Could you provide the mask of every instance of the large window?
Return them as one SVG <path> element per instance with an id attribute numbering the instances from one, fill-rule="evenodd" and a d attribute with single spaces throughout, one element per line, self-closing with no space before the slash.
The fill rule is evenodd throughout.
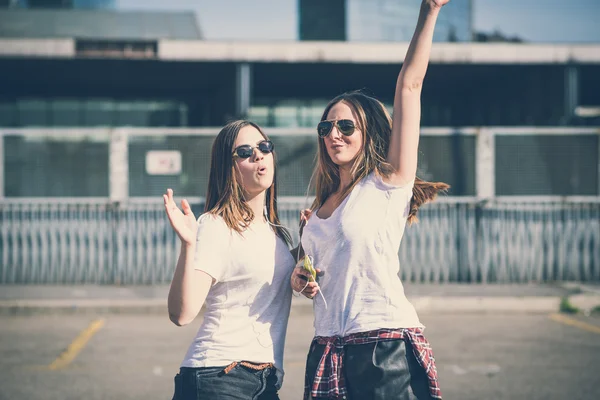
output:
<path id="1" fill-rule="evenodd" d="M 253 106 L 249 108 L 248 119 L 262 126 L 291 128 L 304 127 L 316 128 L 329 101 L 328 99 L 297 100 L 289 99 L 258 99 Z M 384 104 L 391 116 L 393 110 L 393 104 Z"/>
<path id="2" fill-rule="evenodd" d="M 188 196 L 205 196 L 208 182 L 210 163 L 210 158 L 214 136 L 130 136 L 128 145 L 129 157 L 129 194 L 133 197 L 155 197 L 160 198 L 167 188 L 172 188 L 177 195 Z M 173 175 L 153 175 L 148 173 L 146 166 L 146 159 L 148 152 L 157 150 L 162 151 L 176 151 L 181 153 L 181 171 Z"/>
<path id="3" fill-rule="evenodd" d="M 286 127 L 290 128 L 295 127 L 316 127 L 321 118 L 322 113 L 329 101 L 324 99 L 304 100 L 294 100 L 290 99 L 272 100 L 258 99 L 255 106 L 250 107 L 248 114 L 248 118 L 262 126 Z"/>
<path id="4" fill-rule="evenodd" d="M 67 134 L 61 135 L 50 132 L 46 135 L 27 136 L 15 135 L 8 135 L 4 137 L 4 152 L 5 196 L 10 197 L 104 197 L 109 195 L 109 137 L 107 132 L 99 132 L 87 135 L 75 134 Z"/>
<path id="5" fill-rule="evenodd" d="M 598 181 L 598 136 L 594 135 L 510 135 L 504 136 L 500 134 L 495 137 L 495 151 L 496 195 L 595 195 L 599 194 Z"/>
<path id="6" fill-rule="evenodd" d="M 52 99 L 22 98 L 15 100 L 0 100 L 0 126 L 7 127 L 89 127 L 100 126 L 109 127 L 113 126 L 168 127 L 187 126 L 188 116 L 187 106 L 182 102 L 167 100 L 133 100 L 58 98 Z"/>
<path id="7" fill-rule="evenodd" d="M 418 2 L 410 2 L 394 0 L 348 0 L 347 28 L 349 41 L 410 41 L 415 28 L 420 6 Z M 471 0 L 453 0 L 441 14 L 434 35 L 434 41 L 471 41 Z"/>

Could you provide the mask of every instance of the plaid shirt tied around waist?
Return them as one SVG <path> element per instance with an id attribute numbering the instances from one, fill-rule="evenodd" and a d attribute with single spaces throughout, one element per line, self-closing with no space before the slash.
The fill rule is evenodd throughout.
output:
<path id="1" fill-rule="evenodd" d="M 426 372 L 429 384 L 429 391 L 433 399 L 442 399 L 433 353 L 430 345 L 424 336 L 422 328 L 404 328 L 402 329 L 381 329 L 365 332 L 354 333 L 344 337 L 335 336 L 329 337 L 314 337 L 313 342 L 326 346 L 321 358 L 311 387 L 305 387 L 304 399 L 308 400 L 309 394 L 314 398 L 322 397 L 335 399 L 347 396 L 343 369 L 344 345 L 364 344 L 401 339 L 408 341 L 418 362 Z"/>

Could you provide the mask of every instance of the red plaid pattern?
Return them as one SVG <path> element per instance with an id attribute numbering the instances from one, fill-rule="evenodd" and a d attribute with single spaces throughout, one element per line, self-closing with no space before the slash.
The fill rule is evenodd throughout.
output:
<path id="1" fill-rule="evenodd" d="M 345 398 L 347 391 L 345 384 L 343 369 L 343 350 L 345 345 L 365 344 L 383 341 L 402 339 L 410 343 L 416 358 L 427 374 L 429 382 L 429 390 L 433 399 L 442 399 L 433 353 L 430 345 L 423 334 L 423 330 L 419 328 L 405 328 L 403 329 L 382 329 L 352 334 L 345 337 L 314 337 L 313 342 L 326 346 L 324 350 L 311 386 L 305 385 L 304 400 L 309 400 L 309 395 L 314 398 L 323 397 L 331 399 Z"/>

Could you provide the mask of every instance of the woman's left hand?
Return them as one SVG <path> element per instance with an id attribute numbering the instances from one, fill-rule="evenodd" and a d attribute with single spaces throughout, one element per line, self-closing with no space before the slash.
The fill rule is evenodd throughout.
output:
<path id="1" fill-rule="evenodd" d="M 310 273 L 303 267 L 304 259 L 303 257 L 296 265 L 290 279 L 291 286 L 294 291 L 302 294 L 306 297 L 311 299 L 315 297 L 320 289 L 320 288 L 317 282 L 311 281 L 312 277 Z M 317 268 L 315 269 L 318 275 L 322 271 Z"/>
<path id="2" fill-rule="evenodd" d="M 423 0 L 423 2 L 430 6 L 432 8 L 440 8 L 449 2 L 451 0 Z"/>
<path id="3" fill-rule="evenodd" d="M 300 221 L 302 225 L 303 221 L 305 223 L 308 221 L 312 213 L 312 210 L 308 209 L 305 209 L 300 212 Z"/>

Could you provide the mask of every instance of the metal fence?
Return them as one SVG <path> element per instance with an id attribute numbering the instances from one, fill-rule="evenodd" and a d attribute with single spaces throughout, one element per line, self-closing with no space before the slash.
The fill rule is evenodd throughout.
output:
<path id="1" fill-rule="evenodd" d="M 160 196 L 167 187 L 173 188 L 178 196 L 203 196 L 207 181 L 211 146 L 219 128 L 116 128 L 24 129 L 0 128 L 0 283 L 103 283 L 144 284 L 170 282 L 178 251 L 178 244 L 164 215 Z M 600 281 L 600 128 L 522 128 L 489 128 L 427 128 L 422 130 L 418 175 L 427 180 L 440 180 L 452 185 L 451 196 L 422 208 L 420 223 L 408 228 L 399 252 L 402 279 L 417 282 L 520 282 L 565 280 Z M 268 128 L 267 132 L 276 144 L 278 159 L 278 184 L 281 218 L 297 240 L 296 228 L 299 211 L 310 203 L 303 197 L 310 178 L 316 147 L 314 129 L 296 128 Z M 173 174 L 155 174 L 148 171 L 148 153 L 157 150 L 180 154 L 181 169 Z M 196 215 L 202 208 L 200 197 L 193 198 Z"/>
<path id="2" fill-rule="evenodd" d="M 600 199 L 596 197 L 578 198 L 500 198 L 487 202 L 480 202 L 473 198 L 446 198 L 422 208 L 419 223 L 407 228 L 399 253 L 401 264 L 401 276 L 405 281 L 422 282 L 545 282 L 559 280 L 600 281 Z M 68 283 L 133 284 L 154 284 L 170 282 L 179 249 L 178 240 L 172 231 L 160 202 L 144 199 L 121 203 L 111 203 L 105 198 L 90 199 L 24 199 L 6 200 L 0 203 L 0 283 L 64 284 Z M 281 198 L 280 212 L 284 225 L 289 227 L 296 243 L 298 239 L 296 229 L 299 212 L 308 203 L 305 199 Z M 196 216 L 202 210 L 201 199 L 192 199 Z"/>

